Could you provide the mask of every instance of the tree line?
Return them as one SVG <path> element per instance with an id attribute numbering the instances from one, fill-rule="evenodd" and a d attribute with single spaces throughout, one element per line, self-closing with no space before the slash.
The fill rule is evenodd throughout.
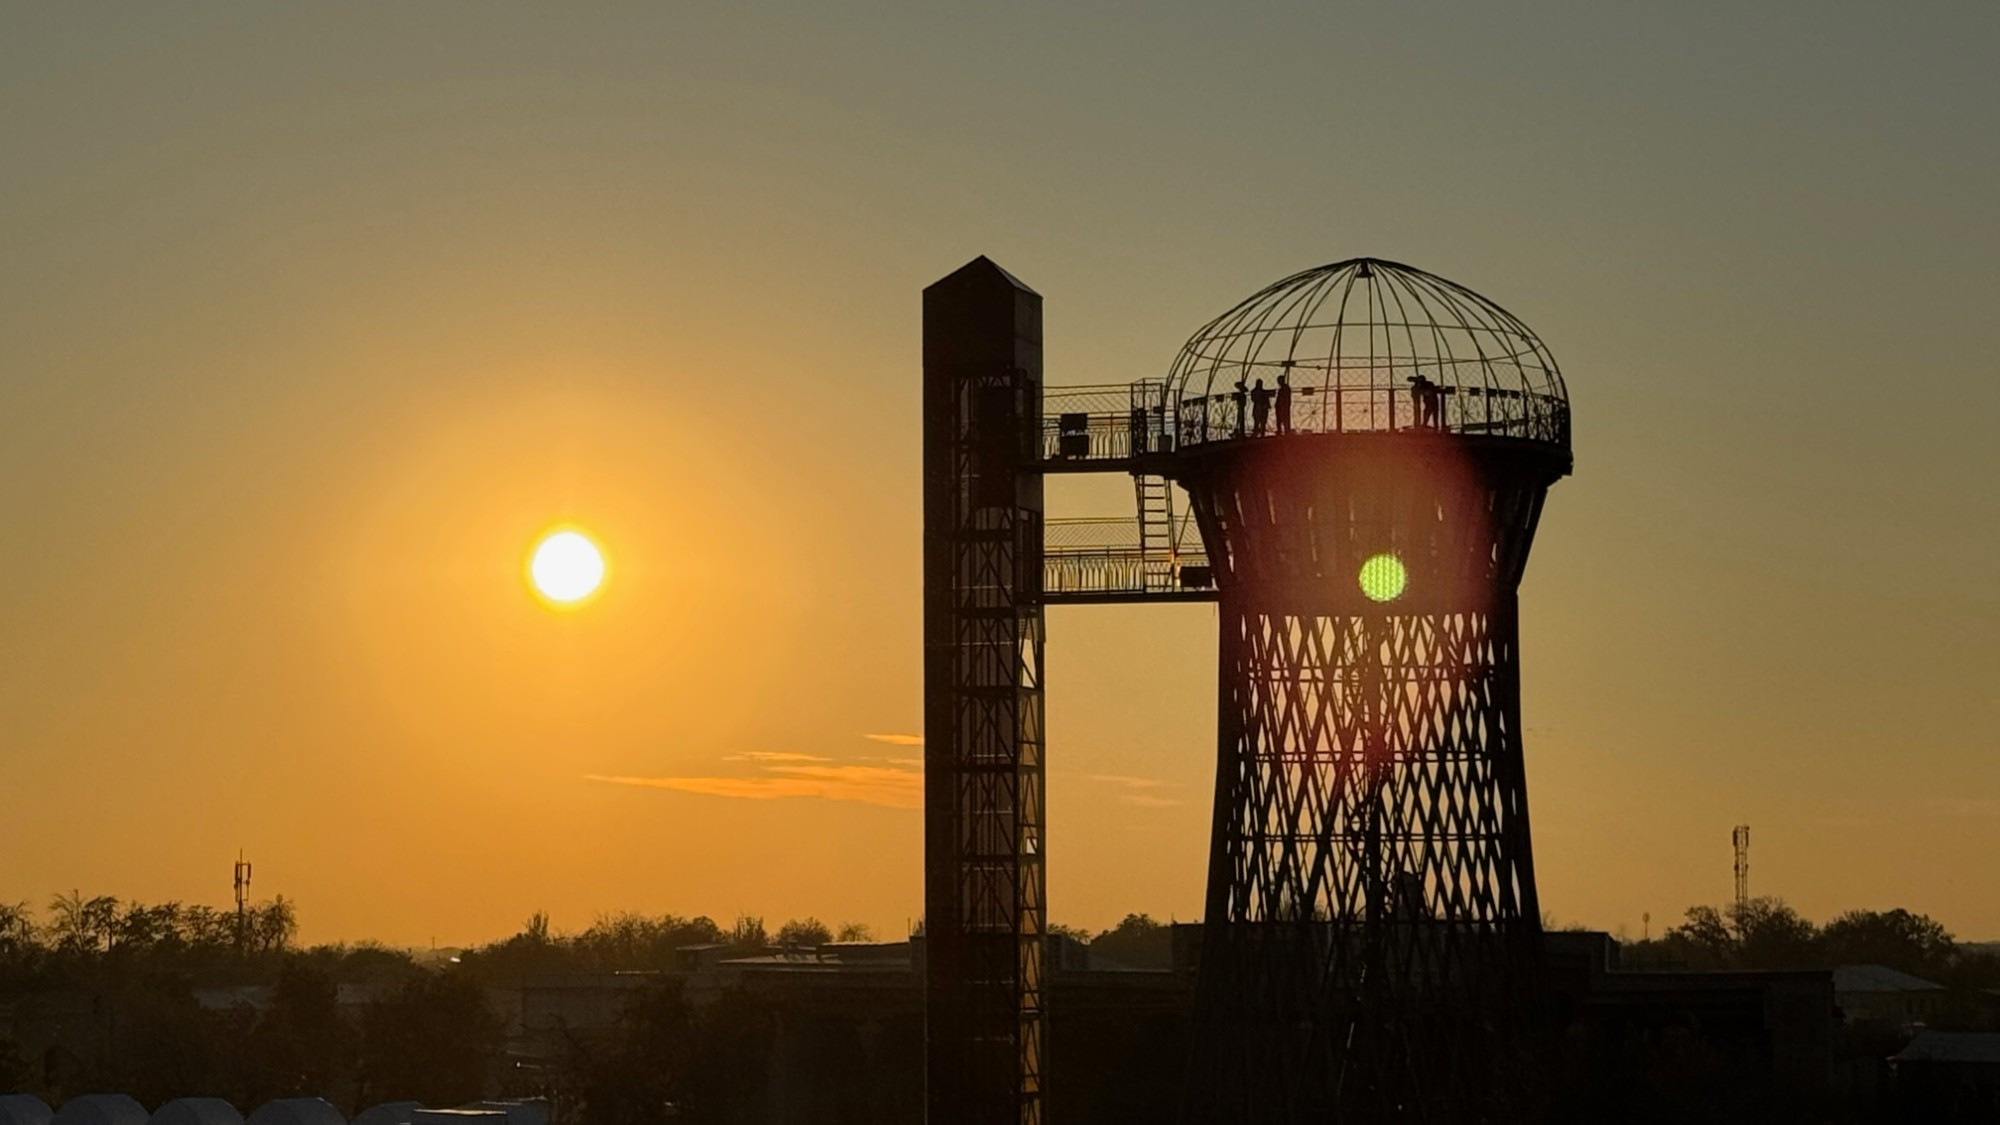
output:
<path id="1" fill-rule="evenodd" d="M 1688 909 L 1681 923 L 1668 929 L 1660 938 L 1624 943 L 1623 960 L 1630 967 L 1767 970 L 1829 968 L 1853 965 L 1883 965 L 1950 988 L 1972 991 L 2000 987 L 2000 953 L 1991 948 L 1963 946 L 1942 924 L 1925 915 L 1904 909 L 1847 911 L 1818 926 L 1777 897 L 1760 897 L 1724 907 L 1696 906 Z"/>
<path id="2" fill-rule="evenodd" d="M 77 891 L 52 896 L 41 919 L 25 902 L 0 903 L 0 989 L 57 982 L 126 963 L 156 971 L 192 973 L 216 980 L 255 975 L 259 966 L 268 971 L 294 945 L 298 929 L 295 904 L 281 896 L 246 907 L 243 912 L 170 902 L 152 904 L 125 902 L 110 896 L 86 897 Z"/>
<path id="3" fill-rule="evenodd" d="M 321 1095 L 351 1111 L 378 1101 L 409 1099 L 432 1105 L 458 1104 L 499 1092 L 531 1095 L 567 1077 L 514 1075 L 504 1064 L 505 1024 L 493 1005 L 493 989 L 513 988 L 526 976 L 678 968 L 687 946 L 716 946 L 724 957 L 873 939 L 867 926 L 852 922 L 833 928 L 811 918 L 790 920 L 770 932 L 760 917 L 744 916 L 725 927 L 706 917 L 607 915 L 576 933 L 556 933 L 546 913 L 537 913 L 515 934 L 442 960 L 374 943 L 299 946 L 297 907 L 282 896 L 237 911 L 171 902 L 151 904 L 72 892 L 53 896 L 39 914 L 26 903 L 0 903 L 0 1032 L 0 1091 L 36 1092 L 55 1103 L 86 1091 L 121 1090 L 152 1106 L 183 1095 L 221 1096 L 246 1109 L 277 1097 Z"/>
<path id="4" fill-rule="evenodd" d="M 681 990 L 688 946 L 711 946 L 722 958 L 791 950 L 803 956 L 831 942 L 872 940 L 867 926 L 794 919 L 769 930 L 759 917 L 743 915 L 726 926 L 704 916 L 610 914 L 575 932 L 558 932 L 545 912 L 532 915 L 517 933 L 442 959 L 376 944 L 299 946 L 295 906 L 281 897 L 237 913 L 175 903 L 149 904 L 72 893 L 54 896 L 39 915 L 25 904 L 0 904 L 0 1011 L 0 1086 L 60 1099 L 90 1090 L 124 1090 L 150 1105 L 193 1094 L 222 1096 L 246 1108 L 280 1096 L 322 1095 L 350 1110 L 395 1098 L 449 1106 L 492 1094 L 554 1093 L 583 1108 L 586 1125 L 635 1125 L 673 1104 L 693 1119 L 735 1119 L 753 1112 L 780 1021 L 768 997 L 734 993 L 697 1006 Z M 1623 944 L 1626 968 L 1789 969 L 1879 963 L 1962 991 L 2000 987 L 2000 953 L 1960 943 L 1938 922 L 1908 910 L 1851 911 L 1816 925 L 1776 898 L 1760 898 L 1738 907 L 1697 906 L 1659 938 Z M 506 1057 L 506 1025 L 493 1004 L 529 977 L 658 970 L 655 985 L 636 991 L 617 1031 L 567 1036 L 559 1057 L 523 1071 Z M 1132 913 L 1103 933 L 1052 925 L 1052 935 L 1088 948 L 1096 968 L 1166 968 L 1171 960 L 1171 926 Z M 850 1042 L 829 1030 L 826 1050 L 854 1052 L 851 1067 L 919 1072 L 919 1026 Z M 883 1106 L 882 1120 L 901 1114 L 900 1102 Z"/>
<path id="5" fill-rule="evenodd" d="M 726 928 L 705 916 L 684 917 L 673 913 L 654 917 L 628 912 L 601 916 L 581 932 L 563 933 L 554 930 L 546 912 L 535 912 L 519 932 L 506 939 L 466 950 L 459 958 L 465 972 L 497 983 L 526 976 L 597 972 L 671 970 L 682 966 L 680 951 L 689 947 L 714 946 L 736 952 L 815 949 L 833 942 L 868 942 L 876 939 L 871 927 L 852 921 L 833 928 L 813 917 L 786 921 L 772 934 L 760 916 L 740 916 Z"/>

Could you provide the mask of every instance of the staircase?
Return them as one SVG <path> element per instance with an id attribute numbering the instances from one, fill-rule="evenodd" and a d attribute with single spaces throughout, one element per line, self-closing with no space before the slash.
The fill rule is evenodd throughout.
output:
<path id="1" fill-rule="evenodd" d="M 1176 582 L 1176 558 L 1177 538 L 1175 534 L 1171 483 L 1163 476 L 1140 473 L 1133 475 L 1139 524 L 1139 541 L 1143 559 L 1144 586 L 1147 591 L 1173 590 Z"/>

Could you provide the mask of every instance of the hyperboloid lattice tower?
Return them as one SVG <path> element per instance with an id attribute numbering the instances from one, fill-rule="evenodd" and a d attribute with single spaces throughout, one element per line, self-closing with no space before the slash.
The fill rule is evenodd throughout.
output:
<path id="1" fill-rule="evenodd" d="M 1174 421 L 1172 475 L 1187 491 L 1219 592 L 1218 768 L 1188 1116 L 1201 1122 L 1517 1121 L 1537 1101 L 1540 935 L 1522 758 L 1517 591 L 1547 488 L 1571 469 L 1567 395 L 1551 354 L 1525 325 L 1492 302 L 1446 280 L 1391 262 L 1361 258 L 1293 275 L 1266 288 L 1195 333 L 1179 355 L 1165 390 Z"/>

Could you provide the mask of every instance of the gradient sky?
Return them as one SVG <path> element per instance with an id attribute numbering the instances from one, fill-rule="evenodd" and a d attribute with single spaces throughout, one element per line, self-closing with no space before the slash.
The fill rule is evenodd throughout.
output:
<path id="1" fill-rule="evenodd" d="M 1529 775 L 1543 903 L 1557 919 L 1638 932 L 1730 894 L 1730 826 L 1753 825 L 1752 884 L 1819 919 L 1844 908 L 1910 906 L 1975 939 L 2000 935 L 2000 351 L 2000 6 L 1967 4 L 608 4 L 10 5 L 0 15 L 0 692 L 0 760 L 9 793 L 0 899 L 44 901 L 55 890 L 222 903 L 239 846 L 257 866 L 256 892 L 298 899 L 307 940 L 477 941 L 505 934 L 538 907 L 570 929 L 609 909 L 859 919 L 896 934 L 920 911 L 920 831 L 908 733 L 920 729 L 918 291 L 983 252 L 1044 293 L 1051 384 L 1157 378 L 1191 330 L 1271 279 L 1361 253 L 1404 260 L 1485 292 L 1541 332 L 1564 367 L 1574 403 L 1577 474 L 1555 488 L 1522 596 Z M 1101 928 L 1129 911 L 1198 915 L 1213 751 L 1213 609 L 1072 607 L 1050 613 L 1050 896 L 1055 920 Z M 536 533 L 563 520 L 592 529 L 611 555 L 613 581 L 587 610 L 557 615 L 526 593 L 520 567 Z M 1051 486 L 1068 515 L 1117 510 L 1130 492 L 1118 480 Z"/>

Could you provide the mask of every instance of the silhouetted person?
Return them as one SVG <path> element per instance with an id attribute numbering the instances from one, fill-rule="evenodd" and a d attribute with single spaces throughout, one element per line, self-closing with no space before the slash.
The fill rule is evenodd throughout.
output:
<path id="1" fill-rule="evenodd" d="M 1418 428 L 1438 428 L 1440 424 L 1440 392 L 1437 385 L 1421 374 L 1411 378 L 1414 403 L 1415 423 Z"/>
<path id="2" fill-rule="evenodd" d="M 1239 438 L 1245 435 L 1247 385 L 1242 379 L 1235 382 L 1232 398 L 1234 409 L 1234 435 Z"/>
<path id="3" fill-rule="evenodd" d="M 1287 373 L 1282 373 L 1278 376 L 1276 396 L 1276 426 L 1279 435 L 1291 433 L 1292 390 Z"/>
<path id="4" fill-rule="evenodd" d="M 1253 407 L 1255 436 L 1262 437 L 1267 432 L 1272 396 L 1272 391 L 1265 386 L 1261 378 L 1257 378 L 1254 388 L 1250 391 Z"/>

